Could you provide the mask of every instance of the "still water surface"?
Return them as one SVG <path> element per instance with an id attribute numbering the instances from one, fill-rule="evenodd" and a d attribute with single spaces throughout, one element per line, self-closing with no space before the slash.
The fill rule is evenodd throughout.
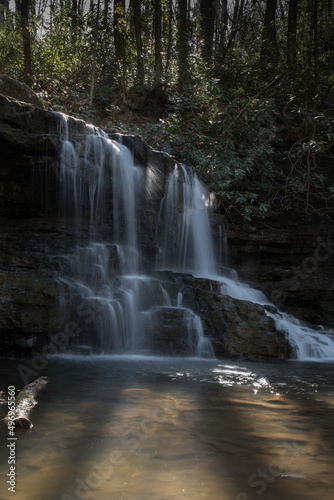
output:
<path id="1" fill-rule="evenodd" d="M 16 494 L 7 491 L 6 475 L 9 471 L 6 446 L 7 430 L 1 423 L 0 472 L 0 500 L 71 500 L 75 499 L 108 500 L 332 500 L 334 496 L 334 364 L 297 362 L 275 365 L 217 360 L 128 357 L 91 357 L 60 357 L 51 359 L 42 374 L 50 378 L 49 384 L 38 396 L 38 402 L 31 414 L 33 429 L 17 431 L 16 458 Z M 1 359 L 1 390 L 12 384 L 19 388 L 23 385 L 17 370 L 20 361 Z M 4 415 L 5 405 L 2 401 L 0 410 Z"/>

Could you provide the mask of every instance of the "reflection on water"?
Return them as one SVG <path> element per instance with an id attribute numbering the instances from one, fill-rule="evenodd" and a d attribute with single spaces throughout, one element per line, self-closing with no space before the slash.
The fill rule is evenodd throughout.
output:
<path id="1" fill-rule="evenodd" d="M 333 499 L 334 430 L 333 422 L 334 396 L 334 366 L 329 364 L 288 363 L 280 366 L 227 361 L 132 357 L 93 357 L 51 358 L 43 375 L 50 376 L 50 383 L 38 397 L 39 404 L 33 409 L 31 416 L 34 426 L 33 430 L 17 432 L 16 494 L 7 491 L 6 478 L 8 471 L 5 426 L 1 428 L 0 470 L 1 500 L 71 500 L 76 499 L 111 500 L 213 500 L 286 500 Z M 18 361 L 1 360 L 1 390 L 12 384 L 20 387 L 21 383 L 17 372 Z M 5 405 L 1 404 L 0 411 L 4 412 Z"/>

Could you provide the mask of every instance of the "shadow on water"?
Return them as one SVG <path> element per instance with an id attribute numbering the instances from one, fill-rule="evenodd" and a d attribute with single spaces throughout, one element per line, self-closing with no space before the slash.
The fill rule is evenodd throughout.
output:
<path id="1" fill-rule="evenodd" d="M 181 359 L 93 358 L 51 359 L 47 368 L 50 383 L 39 396 L 39 403 L 32 413 L 34 428 L 29 432 L 17 434 L 17 500 L 71 500 L 76 499 L 111 500 L 199 500 L 203 498 L 222 500 L 308 500 L 319 498 L 326 500 L 332 498 L 333 484 L 332 474 L 334 433 L 332 410 L 334 406 L 333 365 L 294 363 L 278 366 L 226 361 L 205 361 Z M 4 380 L 11 380 L 17 365 L 13 362 L 2 368 Z M 7 472 L 6 459 L 1 459 L 1 482 Z M 2 485 L 1 500 L 12 498 L 12 494 Z"/>

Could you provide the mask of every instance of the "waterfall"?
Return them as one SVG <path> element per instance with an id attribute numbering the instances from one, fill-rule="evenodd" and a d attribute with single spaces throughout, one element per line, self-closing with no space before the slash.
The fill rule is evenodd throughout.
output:
<path id="1" fill-rule="evenodd" d="M 71 228 L 79 235 L 75 250 L 70 254 L 57 257 L 59 268 L 59 281 L 68 299 L 61 302 L 61 311 L 65 322 L 74 319 L 81 331 L 80 339 L 72 348 L 74 352 L 81 352 L 89 345 L 97 352 L 110 353 L 153 353 L 151 347 L 156 345 L 155 340 L 157 329 L 161 328 L 157 321 L 161 314 L 178 315 L 184 334 L 182 350 L 173 349 L 181 354 L 203 357 L 214 357 L 210 341 L 205 338 L 200 318 L 191 309 L 174 307 L 171 298 L 159 279 L 149 276 L 143 272 L 141 250 L 138 243 L 140 232 L 139 221 L 142 216 L 141 207 L 145 205 L 145 196 L 154 197 L 157 186 L 157 176 L 153 167 L 144 168 L 136 165 L 132 154 L 126 146 L 112 140 L 98 128 L 88 125 L 85 135 L 71 140 L 69 136 L 68 117 L 59 113 L 62 144 L 60 163 L 59 192 L 60 211 L 72 224 Z M 191 242 L 198 238 L 193 226 L 191 210 L 196 210 L 199 217 L 207 217 L 207 212 L 201 209 L 207 195 L 197 179 L 193 178 L 186 183 L 184 207 L 187 212 L 182 218 L 182 255 L 179 260 L 185 263 L 190 251 Z M 176 211 L 178 190 L 173 201 L 173 192 L 178 174 L 176 169 L 168 181 L 171 186 L 167 191 L 168 205 L 172 203 Z M 200 248 L 202 262 L 207 248 Z M 180 293 L 175 301 L 179 304 L 182 299 Z M 182 175 L 189 176 L 185 168 Z M 191 191 L 186 192 L 191 183 Z M 198 259 L 195 254 L 191 260 Z M 195 194 L 195 202 L 191 201 Z"/>
<path id="2" fill-rule="evenodd" d="M 281 311 L 273 312 L 273 305 L 263 293 L 235 280 L 230 279 L 223 277 L 218 278 L 222 284 L 222 292 L 240 300 L 244 300 L 265 306 L 269 306 L 266 314 L 274 319 L 277 329 L 285 331 L 287 335 L 294 352 L 294 356 L 299 360 L 311 360 L 315 361 L 324 360 L 334 360 L 334 330 L 321 327 L 317 329 L 310 327 L 291 315 Z"/>
<path id="3" fill-rule="evenodd" d="M 158 185 L 154 167 L 145 168 L 135 165 L 133 156 L 127 147 L 108 138 L 107 134 L 92 126 L 87 126 L 85 138 L 70 140 L 66 115 L 59 115 L 62 144 L 60 167 L 59 198 L 62 212 L 73 224 L 76 234 L 89 233 L 89 240 L 78 238 L 76 250 L 68 255 L 59 257 L 60 281 L 69 300 L 62 301 L 62 313 L 64 320 L 70 320 L 73 313 L 82 332 L 80 342 L 91 346 L 99 352 L 126 353 L 155 353 L 150 349 L 156 345 L 161 318 L 167 318 L 167 328 L 174 327 L 173 318 L 182 323 L 183 338 L 174 347 L 180 353 L 204 357 L 213 357 L 212 343 L 205 337 L 200 317 L 185 306 L 181 289 L 173 299 L 158 278 L 143 271 L 141 248 L 139 244 L 141 213 L 148 197 L 155 197 Z M 323 328 L 312 328 L 284 312 L 276 310 L 263 293 L 239 282 L 236 272 L 231 269 L 225 269 L 228 277 L 218 273 L 218 268 L 226 268 L 228 263 L 226 231 L 220 227 L 219 266 L 215 255 L 210 220 L 210 196 L 195 174 L 183 165 L 176 165 L 167 178 L 160 207 L 157 235 L 162 243 L 157 259 L 157 268 L 167 269 L 213 280 L 220 283 L 222 293 L 237 299 L 262 305 L 279 330 L 286 332 L 296 358 L 300 360 L 334 360 L 334 331 Z M 166 332 L 160 333 L 160 340 L 165 342 Z"/>
<path id="4" fill-rule="evenodd" d="M 310 327 L 291 315 L 276 309 L 263 293 L 244 284 L 239 281 L 236 271 L 232 269 L 227 270 L 229 277 L 219 274 L 214 253 L 209 217 L 210 200 L 208 194 L 195 175 L 182 165 L 180 171 L 176 166 L 168 181 L 166 197 L 164 201 L 165 223 L 165 246 L 161 264 L 182 272 L 191 272 L 197 276 L 214 280 L 220 282 L 222 293 L 237 299 L 267 306 L 266 314 L 275 320 L 277 329 L 285 332 L 293 349 L 294 357 L 299 360 L 334 360 L 334 330 L 321 327 L 317 329 Z M 220 228 L 220 246 L 223 250 L 223 257 L 220 249 L 220 260 L 225 268 L 228 262 L 226 233 L 224 228 Z M 178 207 L 181 199 L 183 207 L 182 214 L 178 213 Z"/>
<path id="5" fill-rule="evenodd" d="M 209 211 L 210 199 L 208 193 L 197 177 L 192 171 L 181 165 L 181 172 L 177 165 L 170 175 L 167 184 L 166 194 L 163 203 L 163 214 L 164 221 L 163 226 L 165 231 L 163 252 L 160 257 L 160 263 L 162 267 L 182 272 L 189 272 L 200 276 L 211 277 L 216 276 L 216 260 L 214 254 L 212 237 L 209 218 Z M 180 213 L 180 206 L 184 207 Z"/>

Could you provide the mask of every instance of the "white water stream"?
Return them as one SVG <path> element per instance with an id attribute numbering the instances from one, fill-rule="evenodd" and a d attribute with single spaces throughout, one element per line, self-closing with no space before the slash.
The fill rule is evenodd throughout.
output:
<path id="1" fill-rule="evenodd" d="M 141 263 L 142 258 L 138 244 L 139 229 L 137 219 L 145 185 L 149 191 L 155 190 L 151 171 L 135 165 L 132 155 L 127 147 L 109 139 L 105 133 L 90 125 L 84 146 L 70 142 L 66 115 L 60 115 L 61 121 L 60 133 L 63 141 L 61 159 L 61 187 L 60 191 L 61 205 L 66 214 L 74 217 L 76 230 L 80 229 L 85 207 L 89 206 L 90 222 L 90 243 L 83 246 L 79 245 L 74 253 L 61 260 L 61 282 L 68 291 L 69 299 L 64 305 L 63 312 L 65 318 L 74 311 L 80 317 L 84 335 L 83 342 L 94 346 L 101 352 L 126 353 L 151 353 L 146 341 L 147 331 L 156 329 L 155 317 L 158 311 L 166 309 L 183 317 L 181 324 L 187 331 L 188 345 L 185 351 L 186 355 L 202 357 L 214 357 L 211 342 L 205 338 L 200 318 L 192 310 L 182 307 L 180 296 L 173 301 L 158 279 L 147 276 L 143 273 Z M 106 186 L 112 187 L 112 218 L 113 242 L 98 241 L 98 226 L 108 221 L 110 217 L 106 210 Z M 188 183 L 186 187 L 185 211 L 190 203 L 192 192 L 187 193 Z M 186 250 L 190 243 L 188 233 L 185 229 L 183 246 Z M 200 262 L 204 261 L 204 250 Z M 205 211 L 202 216 L 207 217 Z"/>
<path id="2" fill-rule="evenodd" d="M 261 291 L 254 289 L 239 281 L 235 270 L 229 270 L 229 275 L 233 275 L 233 279 L 219 274 L 216 260 L 214 256 L 212 236 L 209 218 L 210 197 L 195 175 L 182 167 L 183 179 L 183 215 L 175 215 L 178 209 L 177 202 L 180 198 L 180 184 L 179 180 L 180 172 L 176 166 L 174 171 L 170 176 L 166 197 L 165 215 L 167 232 L 166 232 L 163 264 L 184 272 L 191 272 L 197 276 L 220 282 L 222 293 L 237 299 L 269 307 L 266 314 L 274 319 L 277 329 L 282 330 L 286 333 L 294 352 L 294 357 L 300 360 L 321 360 L 334 361 L 334 331 L 320 326 L 315 328 L 303 323 L 296 318 L 282 311 L 271 312 L 275 309 L 273 305 Z M 175 229 L 179 243 L 175 246 L 180 249 L 181 260 L 172 255 L 172 250 L 167 246 L 173 243 L 169 228 Z M 227 262 L 226 234 L 221 230 L 222 237 L 224 241 L 224 266 Z"/>
<path id="3" fill-rule="evenodd" d="M 282 311 L 272 312 L 272 310 L 266 310 L 267 315 L 273 318 L 277 328 L 286 332 L 291 345 L 293 348 L 295 356 L 298 360 L 312 360 L 317 361 L 321 360 L 334 361 L 334 331 L 320 326 L 316 329 L 302 322 L 293 316 Z M 222 284 L 222 291 L 234 298 L 241 300 L 246 300 L 257 304 L 271 306 L 273 305 L 261 291 L 251 288 L 247 285 L 231 279 L 217 276 L 217 278 Z"/>
<path id="4" fill-rule="evenodd" d="M 90 125 L 82 154 L 83 146 L 70 141 L 66 116 L 60 115 L 63 144 L 61 162 L 61 197 L 66 213 L 73 215 L 79 226 L 88 203 L 90 213 L 91 243 L 82 247 L 78 245 L 76 252 L 63 260 L 62 284 L 70 289 L 70 304 L 66 304 L 64 311 L 75 310 L 86 324 L 88 332 L 85 340 L 89 345 L 92 341 L 104 352 L 129 353 L 148 352 L 143 332 L 148 328 L 154 328 L 153 317 L 159 307 L 183 310 L 188 332 L 190 355 L 212 357 L 213 353 L 210 341 L 204 337 L 201 320 L 194 312 L 183 307 L 183 298 L 180 291 L 174 303 L 158 279 L 145 276 L 141 269 L 141 257 L 138 245 L 138 208 L 143 197 L 144 185 L 153 189 L 150 169 L 145 169 L 134 164 L 133 157 L 128 148 L 109 139 L 105 133 Z M 271 307 L 265 312 L 276 321 L 277 328 L 286 332 L 297 360 L 334 360 L 334 331 L 321 328 L 315 329 L 305 325 L 295 318 L 281 311 L 273 312 L 273 306 L 261 292 L 239 282 L 235 272 L 236 280 L 218 274 L 209 217 L 210 201 L 209 195 L 194 173 L 183 166 L 176 166 L 167 179 L 165 194 L 161 204 L 159 224 L 163 229 L 163 244 L 158 257 L 158 267 L 188 273 L 220 282 L 222 293 L 237 299 Z M 113 206 L 112 223 L 114 233 L 113 242 L 97 241 L 97 225 L 108 221 L 109 215 L 106 211 L 106 186 L 112 185 Z M 224 240 L 224 261 L 227 262 L 226 235 L 221 229 L 221 236 Z M 94 332 L 90 331 L 92 314 L 94 317 Z M 197 340 L 193 346 L 194 332 Z"/>

